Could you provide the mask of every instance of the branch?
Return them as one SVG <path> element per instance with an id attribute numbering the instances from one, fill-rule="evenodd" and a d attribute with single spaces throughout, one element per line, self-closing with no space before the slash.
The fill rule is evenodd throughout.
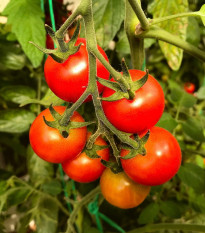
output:
<path id="1" fill-rule="evenodd" d="M 141 32 L 143 31 L 138 32 L 138 30 L 136 33 L 136 37 L 141 38 L 154 38 L 168 43 L 176 46 L 182 49 L 186 52 L 197 58 L 203 62 L 205 62 L 205 52 L 201 50 L 187 42 L 181 39 L 177 36 L 172 34 L 167 31 L 156 26 L 152 26 L 149 31 Z"/>

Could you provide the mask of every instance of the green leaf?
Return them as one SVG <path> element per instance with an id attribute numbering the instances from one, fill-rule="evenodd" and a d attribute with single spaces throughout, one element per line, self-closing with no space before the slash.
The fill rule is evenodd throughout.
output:
<path id="1" fill-rule="evenodd" d="M 198 99 L 205 99 L 205 86 L 201 87 L 200 87 L 196 94 Z"/>
<path id="2" fill-rule="evenodd" d="M 191 108 L 192 107 L 196 104 L 197 100 L 193 95 L 187 93 L 179 87 L 171 87 L 171 91 L 170 98 L 171 98 L 170 100 L 175 103 L 179 104 L 179 105 L 187 108 Z"/>
<path id="3" fill-rule="evenodd" d="M 188 10 L 188 2 L 187 0 L 183 0 L 183 2 L 180 0 L 157 0 L 159 1 L 154 1 L 154 2 L 150 8 L 152 8 L 151 10 L 153 14 L 153 19 L 158 18 L 170 15 L 187 12 Z M 180 67 L 182 61 L 183 55 L 183 50 L 176 47 L 170 44 L 160 41 L 159 44 L 162 51 L 170 67 L 174 70 L 178 70 Z M 186 31 L 188 23 L 188 21 L 187 17 L 183 17 L 181 18 L 165 21 L 161 23 L 160 24 L 160 28 L 161 27 L 169 32 L 173 33 L 173 34 L 178 36 L 182 39 L 186 40 Z"/>
<path id="4" fill-rule="evenodd" d="M 30 41 L 34 42 L 40 46 L 45 47 L 45 35 L 46 35 L 44 26 L 43 17 L 44 16 L 40 6 L 40 1 L 32 0 L 27 1 L 23 0 L 11 0 L 6 7 L 3 12 L 3 14 L 8 16 L 8 24 L 12 24 L 12 32 L 14 32 L 23 49 L 25 53 L 31 61 L 34 67 L 38 67 L 43 59 L 43 53 L 41 52 L 28 42 Z"/>
<path id="5" fill-rule="evenodd" d="M 180 218 L 181 216 L 181 212 L 179 206 L 178 208 L 178 203 L 174 201 L 168 200 L 170 201 L 162 201 L 160 204 L 160 210 L 167 216 L 171 218 Z"/>
<path id="6" fill-rule="evenodd" d="M 34 120 L 35 119 L 35 115 L 31 112 L 23 109 L 15 109 L 17 110 L 11 109 L 13 110 L 4 110 L 0 111 L 0 132 L 15 133 L 21 133 L 26 131 L 29 129 L 30 125 Z"/>
<path id="7" fill-rule="evenodd" d="M 62 189 L 61 183 L 57 180 L 52 180 L 50 181 L 49 181 L 43 184 L 42 186 L 42 190 L 47 193 L 55 196 L 61 193 Z"/>
<path id="8" fill-rule="evenodd" d="M 187 36 L 186 38 L 187 42 L 188 42 L 196 46 L 198 46 L 200 42 L 200 30 L 199 25 L 197 19 L 193 17 L 189 17 L 188 20 Z"/>
<path id="9" fill-rule="evenodd" d="M 201 142 L 205 141 L 205 137 L 203 131 L 203 126 L 197 118 L 190 118 L 192 117 L 188 118 L 188 120 L 182 123 L 182 128 L 183 130 L 188 136 L 197 141 L 201 141 Z"/>
<path id="10" fill-rule="evenodd" d="M 30 176 L 31 181 L 36 185 L 38 185 L 44 183 L 49 180 L 50 180 L 53 175 L 53 164 L 47 162 L 43 160 L 35 154 L 31 147 L 32 146 L 29 146 L 27 152 L 27 162 L 28 172 Z"/>
<path id="11" fill-rule="evenodd" d="M 205 4 L 201 6 L 203 7 L 200 8 L 199 14 L 204 25 L 205 27 Z"/>
<path id="12" fill-rule="evenodd" d="M 39 206 L 38 207 L 38 211 L 35 216 L 36 224 L 38 231 L 36 232 L 41 233 L 45 233 L 47 232 L 52 233 L 56 233 L 57 228 L 58 224 L 58 208 L 57 203 L 50 199 L 42 198 Z"/>
<path id="13" fill-rule="evenodd" d="M 99 45 L 104 49 L 108 47 L 110 41 L 112 41 L 118 30 L 119 30 L 124 18 L 125 6 L 124 1 L 122 0 L 109 0 L 99 1 L 95 0 L 93 5 L 94 19 L 96 34 L 97 40 Z"/>
<path id="14" fill-rule="evenodd" d="M 172 129 L 175 129 L 178 124 L 176 121 L 169 113 L 165 112 L 164 112 L 158 123 L 157 122 L 156 126 L 164 128 L 171 132 L 174 130 Z"/>
<path id="15" fill-rule="evenodd" d="M 195 191 L 197 193 L 201 193 L 205 192 L 205 170 L 200 167 L 194 164 L 188 163 L 187 163 L 183 165 L 178 172 L 178 175 L 182 182 L 188 186 L 192 187 Z"/>
<path id="16" fill-rule="evenodd" d="M 0 49 L 1 53 L 0 60 L 0 70 L 4 70 L 8 69 L 15 70 L 20 70 L 25 66 L 26 58 L 24 54 L 23 55 L 22 50 L 12 43 L 6 42 L 0 44 Z"/>
<path id="17" fill-rule="evenodd" d="M 143 209 L 139 216 L 138 221 L 139 224 L 146 224 L 154 222 L 154 221 L 157 216 L 159 212 L 159 206 L 158 204 L 153 202 L 154 203 L 151 203 Z"/>
<path id="18" fill-rule="evenodd" d="M 48 90 L 45 95 L 41 100 L 35 99 L 28 99 L 22 102 L 20 106 L 20 107 L 25 106 L 25 105 L 34 103 L 35 104 L 40 104 L 46 106 L 46 107 L 51 105 L 52 103 L 55 106 L 61 105 L 66 102 L 64 101 L 58 97 L 49 89 Z"/>
<path id="19" fill-rule="evenodd" d="M 12 86 L 12 85 L 10 86 L 6 86 L 0 89 L 0 95 L 4 100 L 9 101 L 20 104 L 21 103 L 24 101 L 29 99 L 30 98 L 34 98 L 36 94 L 35 90 L 27 86 L 18 85 Z"/>
<path id="20" fill-rule="evenodd" d="M 31 193 L 31 190 L 24 186 L 19 187 L 13 188 L 8 190 L 9 194 L 7 197 L 7 207 L 8 207 L 20 204 L 26 201 L 26 200 Z"/>

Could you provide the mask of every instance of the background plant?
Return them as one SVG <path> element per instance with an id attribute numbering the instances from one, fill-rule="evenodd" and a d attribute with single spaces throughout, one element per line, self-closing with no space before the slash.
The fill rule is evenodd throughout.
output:
<path id="1" fill-rule="evenodd" d="M 1 161 L 0 166 L 0 232 L 28 232 L 32 225 L 30 221 L 34 220 L 37 227 L 37 232 L 66 232 L 66 223 L 69 213 L 65 200 L 58 166 L 49 164 L 38 158 L 30 148 L 28 140 L 28 130 L 40 108 L 47 107 L 52 103 L 56 105 L 63 102 L 52 94 L 45 83 L 43 75 L 43 54 L 26 42 L 32 41 L 42 46 L 45 45 L 46 35 L 44 27 L 44 14 L 41 8 L 40 1 L 28 1 L 16 0 L 10 2 L 2 14 L 8 16 L 8 22 L 0 24 L 0 44 L 1 50 L 0 61 L 0 72 L 1 76 L 0 89 L 0 157 Z M 204 133 L 205 120 L 204 113 L 204 101 L 205 95 L 204 80 L 205 72 L 204 63 L 190 55 L 175 47 L 159 42 L 154 38 L 146 38 L 145 42 L 146 54 L 146 65 L 149 70 L 160 82 L 164 90 L 166 101 L 166 109 L 158 125 L 167 129 L 177 137 L 183 152 L 183 164 L 177 176 L 171 181 L 162 186 L 152 188 L 151 194 L 143 204 L 136 208 L 128 211 L 118 209 L 99 199 L 100 212 L 109 217 L 127 231 L 140 232 L 140 229 L 134 230 L 147 224 L 156 223 L 173 223 L 169 225 L 155 225 L 155 229 L 160 229 L 178 232 L 181 225 L 175 229 L 174 223 L 192 223 L 187 230 L 193 231 L 197 230 L 194 224 L 204 225 L 205 199 L 204 193 L 205 185 L 204 158 L 205 154 Z M 124 56 L 129 67 L 133 64 L 130 54 L 132 54 L 124 28 L 125 9 L 124 0 L 104 0 L 102 1 L 93 1 L 93 9 L 96 35 L 98 44 L 106 50 L 110 62 L 115 69 L 121 71 L 120 63 Z M 205 40 L 204 17 L 185 17 L 162 22 L 152 26 L 158 26 L 199 48 L 204 54 Z M 176 0 L 163 1 L 143 1 L 142 6 L 147 16 L 154 19 L 164 16 L 192 11 L 199 11 L 204 1 L 183 1 L 183 5 Z M 78 208 L 79 212 L 76 224 L 80 232 L 100 232 L 96 227 L 95 219 L 86 206 L 82 205 Z M 72 180 L 67 180 L 66 189 L 70 200 L 75 195 L 78 200 L 95 187 L 97 183 L 85 184 L 77 184 L 74 191 Z M 85 117 L 87 121 L 96 117 L 90 113 L 93 108 L 92 103 L 86 103 L 80 107 L 80 111 Z M 188 81 L 193 82 L 196 86 L 196 93 L 192 95 L 186 93 L 183 89 L 183 84 Z M 150 30 L 142 36 L 147 37 L 155 37 L 154 30 Z M 109 225 L 103 224 L 105 232 L 114 231 Z M 18 108 L 21 103 L 32 103 Z M 16 229 L 7 229 L 11 226 L 10 220 Z M 133 39 L 141 42 L 141 36 Z M 197 229 L 204 232 L 204 227 Z M 81 31 L 83 37 L 83 25 Z M 186 227 L 182 226 L 184 232 Z M 64 12 L 61 6 L 60 11 Z"/>

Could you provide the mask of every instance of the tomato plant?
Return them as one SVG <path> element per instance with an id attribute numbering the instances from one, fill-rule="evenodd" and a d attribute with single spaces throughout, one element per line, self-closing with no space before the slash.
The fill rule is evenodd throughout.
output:
<path id="1" fill-rule="evenodd" d="M 41 158 L 49 162 L 56 163 L 61 163 L 68 159 L 76 157 L 82 150 L 86 142 L 86 137 L 87 131 L 86 127 L 78 128 L 69 130 L 69 135 L 65 138 L 59 133 L 58 129 L 49 127 L 43 120 L 43 116 L 45 116 L 46 120 L 51 121 L 53 120 L 53 118 L 49 110 L 50 109 L 46 109 L 40 113 L 36 118 L 32 124 L 30 130 L 29 135 L 30 143 L 35 153 Z M 78 112 L 74 112 L 73 116 L 71 117 L 71 121 L 78 122 L 83 122 L 84 120 Z M 53 108 L 59 113 L 63 114 L 66 108 L 63 106 L 57 106 Z"/>
<path id="2" fill-rule="evenodd" d="M 130 159 L 124 160 L 126 159 L 121 159 L 123 169 L 128 176 L 135 181 L 141 184 L 146 185 L 154 186 L 156 185 L 160 185 L 166 182 L 172 178 L 178 171 L 181 164 L 181 152 L 180 147 L 177 141 L 173 135 L 168 131 L 162 128 L 154 126 L 150 131 L 150 135 L 148 140 L 145 145 L 146 155 L 141 155 L 139 154 L 135 157 Z M 129 153 L 129 150 L 122 149 L 121 154 L 122 158 Z"/>
<path id="3" fill-rule="evenodd" d="M 44 70 L 46 81 L 50 89 L 60 98 L 66 101 L 71 102 L 76 102 L 86 89 L 88 84 L 88 53 L 86 47 L 86 40 L 82 38 L 78 38 L 76 44 L 77 45 L 82 44 L 78 52 L 73 55 L 69 56 L 69 58 L 63 63 L 59 63 L 55 61 L 52 57 L 48 56 L 44 66 Z M 97 59 L 97 76 L 105 79 L 109 79 L 109 74 L 102 64 Z M 98 49 L 105 59 L 108 61 L 108 59 L 104 51 L 98 45 Z M 102 92 L 103 86 L 98 83 L 99 92 Z M 92 100 L 90 96 L 86 101 Z"/>
<path id="4" fill-rule="evenodd" d="M 99 178 L 104 170 L 106 168 L 101 164 L 100 160 L 102 159 L 108 161 L 109 159 L 109 150 L 108 148 L 100 149 L 100 147 L 95 151 L 95 146 L 103 146 L 107 146 L 107 143 L 101 138 L 103 137 L 98 137 L 96 140 L 92 150 L 90 151 L 90 155 L 91 157 L 95 155 L 95 154 L 100 157 L 98 158 L 91 158 L 87 155 L 88 151 L 88 149 L 86 153 L 86 150 L 82 152 L 75 158 L 71 160 L 67 160 L 62 164 L 64 172 L 72 179 L 78 182 L 84 183 L 91 182 Z M 88 138 L 89 138 L 91 133 L 88 133 Z"/>
<path id="5" fill-rule="evenodd" d="M 100 182 L 101 191 L 105 199 L 111 204 L 120 208 L 124 209 L 133 208 L 141 204 L 150 192 L 150 187 L 148 186 L 142 185 L 137 183 L 132 180 L 123 172 L 116 174 L 114 174 L 108 167 L 103 173 L 101 177 Z"/>
<path id="6" fill-rule="evenodd" d="M 129 100 L 124 98 L 123 99 L 111 102 L 107 101 L 102 101 L 102 106 L 105 114 L 109 121 L 118 129 L 125 132 L 132 133 L 140 133 L 146 131 L 156 124 L 160 118 L 163 112 L 164 108 L 164 96 L 163 91 L 160 85 L 157 81 L 153 76 L 149 75 L 146 83 L 140 89 L 135 92 L 135 96 L 133 100 Z M 131 76 L 133 81 L 140 80 L 145 74 L 145 72 L 138 70 L 129 70 Z M 115 92 L 111 89 L 106 87 L 103 92 L 103 97 L 107 97 L 113 94 Z"/>
<path id="7" fill-rule="evenodd" d="M 184 89 L 186 92 L 191 94 L 194 93 L 195 89 L 196 89 L 195 84 L 190 82 L 186 82 L 184 85 Z"/>

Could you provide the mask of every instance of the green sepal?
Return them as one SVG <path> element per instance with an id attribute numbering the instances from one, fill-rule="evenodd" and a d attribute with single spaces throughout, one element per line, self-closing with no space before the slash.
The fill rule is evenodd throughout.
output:
<path id="1" fill-rule="evenodd" d="M 84 149 L 83 153 L 84 151 L 88 157 L 92 159 L 100 158 L 100 157 L 97 153 L 97 151 L 104 150 L 102 149 L 108 148 L 108 145 L 98 145 L 94 144 L 92 148 L 93 149 L 86 149 L 88 148 Z"/>
<path id="2" fill-rule="evenodd" d="M 89 125 L 95 123 L 94 121 L 92 122 L 76 122 L 70 121 L 68 125 L 68 128 L 71 129 L 84 127 Z"/>
<path id="3" fill-rule="evenodd" d="M 105 86 L 115 91 L 121 91 L 121 89 L 118 83 L 116 82 L 110 81 L 102 78 L 96 77 L 97 81 L 104 86 Z"/>
<path id="4" fill-rule="evenodd" d="M 58 128 L 59 124 L 58 121 L 47 121 L 44 115 L 43 118 L 43 119 L 46 125 L 52 128 Z"/>
<path id="5" fill-rule="evenodd" d="M 77 46 L 75 46 L 75 44 L 77 40 L 80 28 L 80 23 L 78 20 L 76 29 L 72 37 L 68 43 L 67 44 L 64 40 L 64 37 L 60 38 L 55 37 L 55 33 L 52 28 L 47 25 L 45 26 L 46 28 L 46 30 L 51 37 L 54 42 L 55 44 L 56 42 L 57 48 L 55 49 L 47 49 L 42 47 L 38 45 L 33 42 L 28 42 L 32 44 L 41 51 L 46 54 L 51 56 L 54 60 L 60 63 L 62 63 L 67 60 L 69 56 L 74 54 L 78 52 L 82 43 L 81 43 Z"/>
<path id="6" fill-rule="evenodd" d="M 131 83 L 132 81 L 132 79 L 130 75 L 129 70 L 123 57 L 121 64 L 122 67 L 123 77 L 126 81 L 127 80 L 128 83 Z"/>
<path id="7" fill-rule="evenodd" d="M 117 164 L 117 163 L 109 161 L 104 161 L 106 160 L 101 159 L 101 163 L 106 167 L 110 168 L 113 173 L 116 174 L 117 174 L 123 171 L 122 167 Z"/>
<path id="8" fill-rule="evenodd" d="M 126 93 L 119 91 L 116 92 L 112 95 L 108 97 L 103 98 L 102 96 L 101 100 L 108 101 L 116 101 L 124 98 L 129 99 L 129 95 L 130 94 Z"/>
<path id="9" fill-rule="evenodd" d="M 136 91 L 140 89 L 146 82 L 148 78 L 149 73 L 147 69 L 146 71 L 146 74 L 140 79 L 136 81 L 134 81 L 132 85 L 133 85 L 133 90 Z"/>
<path id="10" fill-rule="evenodd" d="M 129 153 L 125 156 L 124 157 L 120 157 L 120 158 L 125 160 L 130 159 L 135 157 L 139 154 L 138 151 L 138 150 L 131 149 Z"/>
<path id="11" fill-rule="evenodd" d="M 148 132 L 140 139 L 138 135 L 134 135 L 134 140 L 138 142 L 139 144 L 139 145 L 138 149 L 133 149 L 128 147 L 130 146 L 123 146 L 123 149 L 130 150 L 130 151 L 126 156 L 122 157 L 119 158 L 126 160 L 129 159 L 136 157 L 139 154 L 143 156 L 147 155 L 146 154 L 146 150 L 145 147 L 144 147 L 149 138 L 150 134 L 150 130 L 148 130 Z"/>
<path id="12" fill-rule="evenodd" d="M 61 119 L 61 115 L 53 108 L 52 103 L 49 107 L 49 110 L 51 114 L 55 120 L 60 120 Z"/>

